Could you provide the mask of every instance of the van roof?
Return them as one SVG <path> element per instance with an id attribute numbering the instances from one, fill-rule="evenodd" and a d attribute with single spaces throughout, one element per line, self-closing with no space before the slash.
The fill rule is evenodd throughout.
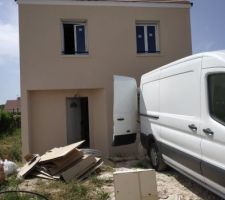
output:
<path id="1" fill-rule="evenodd" d="M 161 70 L 164 69 L 171 67 L 180 63 L 195 59 L 202 57 L 213 57 L 218 59 L 223 60 L 225 61 L 225 50 L 221 50 L 219 51 L 215 51 L 199 53 L 192 55 L 186 57 L 175 61 L 163 66 L 149 72 L 143 75 L 142 78 L 144 78 L 144 77 L 149 75 L 153 73 Z"/>

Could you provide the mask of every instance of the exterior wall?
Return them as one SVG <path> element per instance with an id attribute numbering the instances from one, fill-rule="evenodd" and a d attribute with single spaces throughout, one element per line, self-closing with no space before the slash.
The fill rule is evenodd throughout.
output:
<path id="1" fill-rule="evenodd" d="M 112 85 L 113 75 L 123 75 L 135 77 L 139 83 L 140 75 L 172 61 L 191 54 L 191 41 L 189 8 L 160 8 L 97 6 L 53 5 L 33 5 L 19 4 L 20 42 L 21 82 L 22 108 L 22 121 L 23 153 L 32 152 L 40 153 L 55 145 L 65 145 L 65 115 L 65 98 L 74 95 L 74 91 L 78 89 L 83 94 L 93 99 L 91 109 L 97 106 L 98 110 L 96 115 L 91 116 L 92 130 L 91 132 L 93 139 L 92 147 L 101 149 L 107 157 L 111 153 L 115 153 L 125 149 L 131 149 L 130 147 L 116 148 L 111 148 L 112 139 L 113 121 L 112 115 L 113 107 L 113 94 Z M 62 20 L 87 20 L 87 34 L 89 55 L 62 55 Z M 137 55 L 136 50 L 136 34 L 135 21 L 151 21 L 159 23 L 160 33 L 160 54 L 141 55 Z"/>
<path id="2" fill-rule="evenodd" d="M 105 91 L 102 89 L 95 89 L 91 90 L 60 90 L 54 91 L 29 91 L 30 101 L 30 118 L 32 119 L 30 123 L 30 132 L 32 133 L 30 136 L 31 152 L 36 152 L 43 153 L 50 148 L 57 146 L 62 146 L 67 144 L 66 123 L 66 97 L 88 97 L 89 105 L 90 141 L 90 146 L 95 147 L 99 149 L 107 149 L 106 143 L 100 142 L 107 140 L 109 135 L 105 134 L 106 126 L 106 112 L 104 107 L 105 101 Z M 95 130 L 96 134 L 92 134 Z"/>

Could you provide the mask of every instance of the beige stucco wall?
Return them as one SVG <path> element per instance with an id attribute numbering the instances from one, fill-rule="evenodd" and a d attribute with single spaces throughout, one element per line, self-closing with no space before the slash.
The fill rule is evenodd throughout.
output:
<path id="1" fill-rule="evenodd" d="M 21 87 L 22 103 L 22 122 L 23 152 L 42 152 L 51 147 L 59 145 L 65 145 L 66 130 L 65 129 L 65 98 L 74 95 L 74 91 L 78 89 L 84 96 L 88 96 L 92 99 L 90 107 L 92 111 L 97 105 L 98 113 L 91 115 L 91 133 L 94 141 L 92 147 L 101 149 L 107 157 L 110 152 L 120 152 L 123 148 L 111 148 L 113 124 L 112 115 L 113 102 L 112 77 L 115 74 L 135 77 L 139 81 L 141 74 L 145 73 L 155 68 L 180 58 L 191 54 L 190 12 L 188 8 L 151 8 L 100 6 L 45 5 L 30 5 L 20 4 L 19 9 L 20 37 Z M 87 20 L 87 34 L 89 55 L 85 56 L 80 56 L 62 55 L 62 20 Z M 135 21 L 155 21 L 159 23 L 160 31 L 160 47 L 161 53 L 158 55 L 137 55 L 136 50 L 136 34 Z"/>
<path id="2" fill-rule="evenodd" d="M 102 89 L 94 89 L 92 90 L 68 90 L 46 91 L 30 91 L 30 117 L 32 120 L 30 123 L 30 132 L 32 133 L 30 137 L 31 151 L 34 152 L 45 153 L 43 152 L 47 150 L 56 146 L 64 146 L 67 142 L 66 127 L 66 97 L 88 97 L 89 101 L 89 113 L 90 121 L 89 119 L 90 127 L 90 146 L 94 146 L 100 149 L 107 149 L 106 143 L 100 141 L 103 140 L 107 140 L 108 135 L 105 133 L 107 121 L 106 120 L 106 111 L 104 106 L 105 104 L 105 91 Z M 94 130 L 97 134 L 92 134 Z M 102 124 L 102 127 L 97 125 Z"/>

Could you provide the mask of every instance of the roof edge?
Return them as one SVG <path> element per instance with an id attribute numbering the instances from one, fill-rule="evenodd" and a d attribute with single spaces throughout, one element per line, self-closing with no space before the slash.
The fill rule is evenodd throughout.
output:
<path id="1" fill-rule="evenodd" d="M 160 1 L 156 3 L 154 0 L 154 2 L 150 2 L 146 0 L 140 1 L 136 0 L 85 0 L 87 1 L 81 0 L 33 0 L 14 0 L 19 4 L 46 5 L 63 5 L 92 6 L 113 6 L 142 7 L 164 8 L 189 8 L 193 5 L 192 4 L 191 2 L 187 3 L 181 2 L 179 3 L 178 1 L 166 2 Z"/>

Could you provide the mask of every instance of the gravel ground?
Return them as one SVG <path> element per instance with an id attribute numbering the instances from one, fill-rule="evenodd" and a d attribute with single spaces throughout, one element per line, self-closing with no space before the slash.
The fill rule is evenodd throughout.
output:
<path id="1" fill-rule="evenodd" d="M 160 173 L 157 172 L 156 175 L 158 195 L 159 199 L 162 200 L 166 199 L 169 200 L 222 200 L 220 198 L 198 184 L 174 170 L 170 168 L 164 172 Z M 114 162 L 114 171 L 125 171 L 130 169 L 145 168 L 151 168 L 148 160 L 132 160 L 130 161 Z M 111 200 L 115 199 L 114 195 L 113 176 L 113 172 L 106 172 L 101 173 L 100 178 L 107 180 L 107 184 L 104 187 L 105 191 L 110 193 Z"/>
<path id="2" fill-rule="evenodd" d="M 196 183 L 173 169 L 169 168 L 164 172 L 160 173 L 156 172 L 156 177 L 158 194 L 159 200 L 223 200 L 211 192 Z M 117 161 L 112 162 L 106 160 L 104 165 L 97 178 L 103 179 L 105 183 L 103 189 L 110 194 L 110 200 L 115 200 L 114 192 L 113 177 L 113 171 L 126 171 L 132 169 L 141 169 L 146 168 L 150 170 L 151 166 L 148 159 L 143 159 L 141 160 Z M 39 179 L 29 179 L 31 180 L 26 180 L 20 185 L 20 189 L 33 190 L 38 184 Z"/>

